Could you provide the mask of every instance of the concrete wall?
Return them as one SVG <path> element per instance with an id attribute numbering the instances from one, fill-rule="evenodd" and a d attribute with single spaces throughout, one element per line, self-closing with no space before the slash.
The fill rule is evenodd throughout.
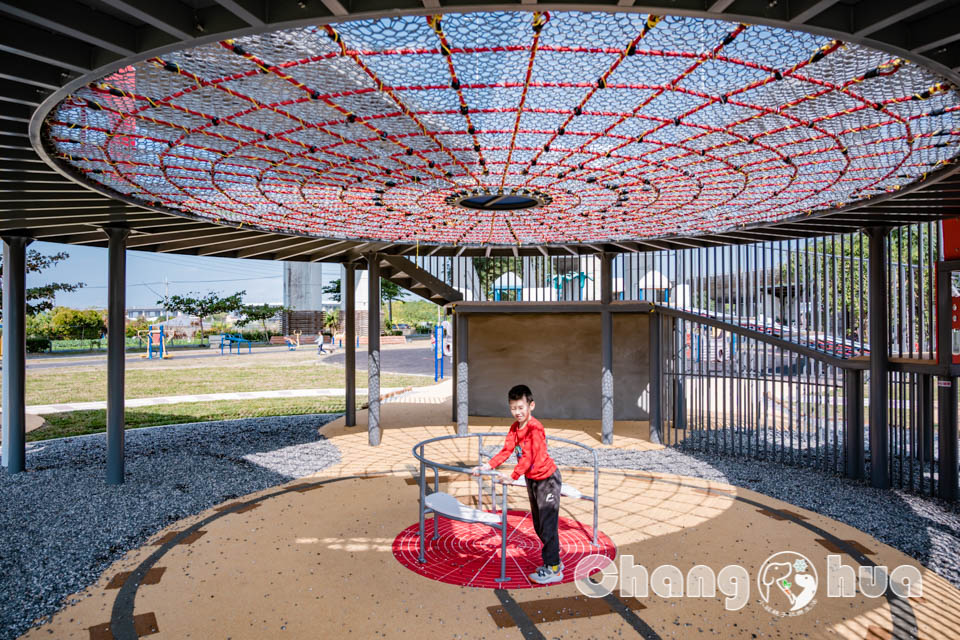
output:
<path id="1" fill-rule="evenodd" d="M 511 386 L 522 383 L 531 387 L 537 404 L 535 415 L 541 418 L 570 419 L 600 419 L 601 336 L 599 314 L 558 313 L 554 314 L 505 314 L 484 313 L 469 315 L 469 413 L 480 416 L 508 416 L 507 392 Z M 615 420 L 646 420 L 649 377 L 649 317 L 645 314 L 615 313 L 614 318 L 614 384 Z"/>

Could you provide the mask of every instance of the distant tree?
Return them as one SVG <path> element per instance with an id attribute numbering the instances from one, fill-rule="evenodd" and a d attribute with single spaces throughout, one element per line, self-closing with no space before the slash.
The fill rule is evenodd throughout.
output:
<path id="1" fill-rule="evenodd" d="M 339 328 L 340 322 L 340 314 L 339 310 L 333 310 L 325 314 L 324 319 L 324 327 L 331 331 L 335 331 Z"/>
<path id="2" fill-rule="evenodd" d="M 403 292 L 402 288 L 398 285 L 386 279 L 381 279 L 381 300 L 387 302 L 388 306 L 388 322 L 391 327 L 393 324 L 392 304 L 393 300 L 398 300 L 402 298 Z"/>
<path id="3" fill-rule="evenodd" d="M 510 257 L 473 257 L 472 262 L 486 299 L 493 299 L 493 283 L 503 274 L 509 272 L 515 273 L 523 281 L 523 264 L 521 259 Z"/>
<path id="4" fill-rule="evenodd" d="M 67 283 L 51 283 L 35 287 L 26 288 L 26 315 L 31 316 L 41 312 L 53 310 L 55 302 L 55 295 L 59 292 L 73 292 L 85 286 L 83 282 L 71 284 Z M 35 250 L 28 250 L 26 258 L 26 274 L 38 273 L 68 258 L 69 254 L 62 252 L 50 255 L 44 255 Z M 0 277 L 3 273 L 2 254 L 0 254 Z M 0 295 L 2 295 L 2 278 L 0 278 Z M 0 309 L 0 318 L 2 318 L 2 309 Z"/>
<path id="5" fill-rule="evenodd" d="M 95 310 L 77 310 L 66 307 L 57 307 L 53 312 L 50 319 L 50 333 L 52 337 L 63 339 L 92 339 L 101 337 L 107 328 L 102 314 Z"/>
<path id="6" fill-rule="evenodd" d="M 341 279 L 330 280 L 328 285 L 324 286 L 321 291 L 325 294 L 330 295 L 331 299 L 337 302 L 341 301 Z"/>
<path id="7" fill-rule="evenodd" d="M 403 289 L 398 285 L 388 280 L 381 278 L 380 289 L 382 302 L 387 302 L 389 306 L 389 318 L 392 325 L 392 301 L 401 299 L 403 296 Z M 321 289 L 324 294 L 330 295 L 331 299 L 337 302 L 341 302 L 341 279 L 330 280 L 330 283 Z"/>
<path id="8" fill-rule="evenodd" d="M 167 309 L 199 317 L 201 344 L 203 339 L 203 318 L 218 313 L 226 313 L 237 312 L 243 307 L 242 298 L 247 291 L 240 291 L 229 296 L 221 297 L 217 292 L 209 292 L 203 297 L 197 292 L 191 292 L 184 296 L 175 295 L 165 300 L 158 300 L 157 304 L 162 305 Z"/>
<path id="9" fill-rule="evenodd" d="M 245 305 L 239 310 L 243 317 L 236 323 L 241 327 L 253 322 L 260 322 L 262 326 L 265 339 L 269 340 L 267 334 L 266 321 L 280 314 L 287 313 L 292 309 L 281 305 L 275 305 L 264 304 L 260 305 Z"/>

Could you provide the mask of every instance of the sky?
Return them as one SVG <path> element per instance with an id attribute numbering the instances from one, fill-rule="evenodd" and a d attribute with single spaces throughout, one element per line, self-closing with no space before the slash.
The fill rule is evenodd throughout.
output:
<path id="1" fill-rule="evenodd" d="M 156 307 L 157 301 L 163 299 L 166 278 L 170 295 L 214 291 L 226 296 L 245 289 L 244 301 L 251 304 L 264 303 L 281 304 L 283 299 L 283 266 L 281 262 L 273 261 L 189 256 L 148 252 L 127 251 L 127 308 Z M 107 304 L 107 248 L 35 242 L 28 247 L 49 255 L 63 251 L 69 254 L 69 258 L 38 274 L 34 273 L 27 276 L 27 287 L 53 282 L 86 283 L 85 287 L 75 292 L 57 294 L 56 305 L 77 308 L 105 308 Z M 325 264 L 324 269 L 324 282 L 341 277 L 339 264 Z"/>

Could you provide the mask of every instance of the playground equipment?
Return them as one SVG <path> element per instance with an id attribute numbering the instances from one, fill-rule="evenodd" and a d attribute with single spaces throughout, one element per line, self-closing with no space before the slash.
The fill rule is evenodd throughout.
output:
<path id="1" fill-rule="evenodd" d="M 452 329 L 450 321 L 444 321 L 435 326 L 432 341 L 435 354 L 435 382 L 444 379 L 444 357 L 452 355 Z"/>
<path id="2" fill-rule="evenodd" d="M 228 347 L 230 354 L 232 351 L 235 344 L 237 348 L 237 354 L 239 355 L 241 351 L 241 347 L 244 343 L 248 348 L 248 353 L 252 353 L 251 342 L 238 334 L 225 334 L 221 336 L 219 347 L 221 356 L 223 354 L 224 346 Z"/>
<path id="3" fill-rule="evenodd" d="M 147 342 L 148 350 L 146 354 L 141 354 L 141 357 L 153 360 L 155 351 L 157 358 L 164 359 L 171 357 L 167 349 L 167 345 L 172 336 L 166 336 L 164 325 L 150 325 L 147 330 L 139 330 L 137 333 L 138 338 L 142 340 L 145 338 Z"/>
<path id="4" fill-rule="evenodd" d="M 284 339 L 289 350 L 293 351 L 298 349 L 301 346 L 300 337 L 302 334 L 302 330 L 297 330 L 293 332 L 294 339 L 285 335 Z"/>
<path id="5" fill-rule="evenodd" d="M 483 438 L 496 438 L 502 442 L 507 433 L 472 433 L 474 434 L 440 436 L 421 441 L 413 447 L 412 454 L 420 462 L 419 477 L 420 496 L 419 505 L 419 563 L 425 563 L 425 517 L 428 512 L 434 514 L 434 526 L 433 541 L 439 537 L 438 520 L 440 516 L 461 522 L 483 524 L 499 530 L 501 534 L 501 558 L 500 577 L 495 580 L 502 583 L 511 580 L 506 574 L 507 512 L 507 484 L 501 484 L 500 513 L 481 510 L 483 497 L 483 477 L 490 477 L 490 504 L 496 509 L 496 483 L 493 478 L 500 474 L 495 471 L 482 472 L 477 478 L 477 508 L 469 507 L 450 494 L 439 491 L 439 469 L 457 473 L 471 474 L 471 468 L 448 465 L 427 459 L 424 454 L 426 445 L 440 441 L 468 438 L 477 438 L 480 464 L 492 457 L 483 453 Z M 547 436 L 547 440 L 575 446 L 591 452 L 593 459 L 593 496 L 586 495 L 571 485 L 561 484 L 561 496 L 593 501 L 593 528 L 591 545 L 598 546 L 598 500 L 599 468 L 596 450 L 573 440 L 551 436 Z M 426 495 L 426 467 L 431 467 L 434 476 L 433 493 Z M 512 486 L 525 486 L 524 478 L 512 482 Z"/>

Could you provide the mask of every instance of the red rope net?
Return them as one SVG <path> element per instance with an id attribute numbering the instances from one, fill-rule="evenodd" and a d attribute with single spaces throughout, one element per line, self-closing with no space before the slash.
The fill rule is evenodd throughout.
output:
<path id="1" fill-rule="evenodd" d="M 454 244 L 532 244 L 611 241 L 716 232 L 831 209 L 899 189 L 956 159 L 960 102 L 955 88 L 920 66 L 875 50 L 805 33 L 711 20 L 633 14 L 508 12 L 399 17 L 280 31 L 198 47 L 138 63 L 75 92 L 50 113 L 45 132 L 59 158 L 109 190 L 142 202 L 225 223 L 320 237 Z M 504 211 L 460 206 L 463 198 L 530 196 L 531 208 Z"/>

